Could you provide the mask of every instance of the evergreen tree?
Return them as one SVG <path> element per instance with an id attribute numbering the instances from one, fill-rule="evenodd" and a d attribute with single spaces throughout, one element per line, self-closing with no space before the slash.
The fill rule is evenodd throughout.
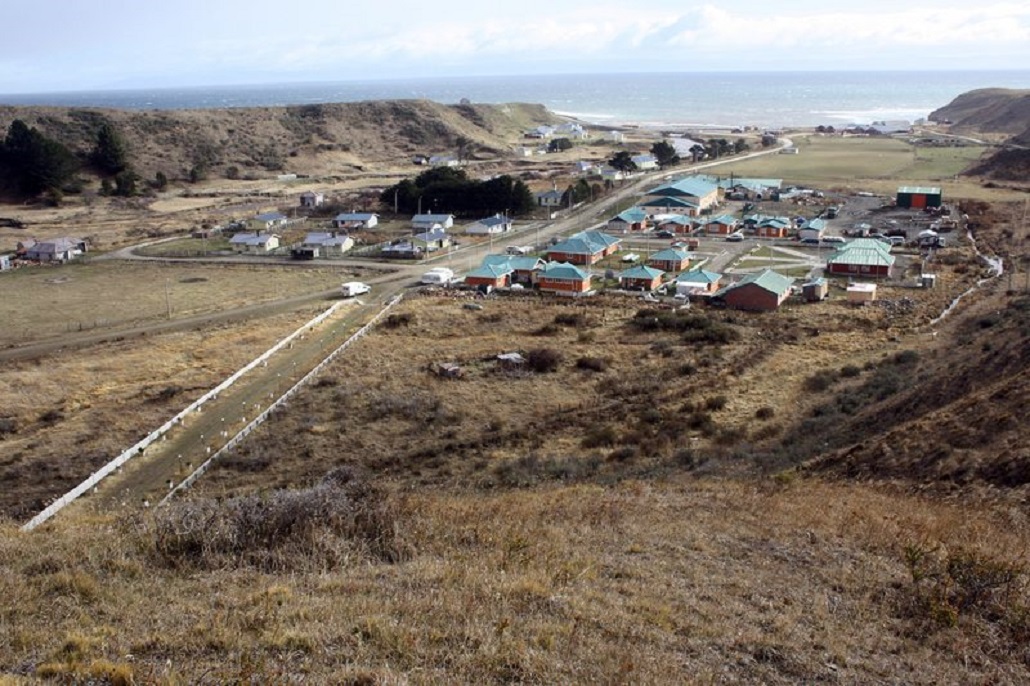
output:
<path id="1" fill-rule="evenodd" d="M 46 137 L 34 127 L 30 128 L 21 120 L 14 120 L 10 126 L 3 144 L 0 157 L 7 168 L 19 191 L 28 196 L 35 197 L 49 189 L 58 189 L 74 175 L 78 167 L 77 161 L 73 154 L 62 144 Z"/>
<path id="2" fill-rule="evenodd" d="M 679 163 L 680 159 L 674 146 L 668 142 L 663 140 L 653 144 L 650 151 L 657 161 L 660 167 L 664 168 L 668 166 L 672 166 Z"/>
<path id="3" fill-rule="evenodd" d="M 96 144 L 91 154 L 90 158 L 94 166 L 100 171 L 107 174 L 115 175 L 128 169 L 126 146 L 120 135 L 109 122 L 104 122 L 98 131 Z"/>

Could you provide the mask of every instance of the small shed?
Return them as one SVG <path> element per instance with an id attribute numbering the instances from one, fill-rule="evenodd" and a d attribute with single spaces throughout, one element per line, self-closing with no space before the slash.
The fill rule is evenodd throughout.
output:
<path id="1" fill-rule="evenodd" d="M 829 289 L 829 284 L 827 279 L 823 278 L 816 278 L 802 285 L 802 293 L 803 297 L 806 302 L 815 302 L 823 300 L 828 297 Z"/>
<path id="2" fill-rule="evenodd" d="M 942 195 L 940 187 L 912 187 L 904 186 L 897 189 L 896 204 L 898 208 L 921 209 L 929 207 L 940 207 L 942 204 Z"/>
<path id="3" fill-rule="evenodd" d="M 875 301 L 877 288 L 876 283 L 852 283 L 847 288 L 847 301 L 851 303 L 863 305 Z"/>

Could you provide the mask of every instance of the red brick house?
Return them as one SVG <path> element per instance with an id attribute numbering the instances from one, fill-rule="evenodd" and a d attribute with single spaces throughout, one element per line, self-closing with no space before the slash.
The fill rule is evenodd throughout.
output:
<path id="1" fill-rule="evenodd" d="M 739 281 L 721 289 L 714 294 L 713 299 L 722 301 L 731 308 L 752 311 L 774 311 L 790 295 L 793 279 L 789 278 L 767 269 L 759 273 L 749 274 Z"/>
<path id="2" fill-rule="evenodd" d="M 551 262 L 537 274 L 537 285 L 540 291 L 560 294 L 573 295 L 585 293 L 590 290 L 591 282 L 591 275 L 572 264 Z"/>
<path id="3" fill-rule="evenodd" d="M 604 258 L 616 252 L 621 240 L 598 231 L 586 231 L 575 235 L 551 247 L 547 252 L 547 259 L 552 262 L 566 262 L 572 264 L 587 265 L 594 264 Z"/>
<path id="4" fill-rule="evenodd" d="M 619 278 L 620 286 L 625 289 L 632 290 L 654 291 L 661 285 L 664 272 L 649 266 L 639 265 L 621 273 Z"/>
<path id="5" fill-rule="evenodd" d="M 669 248 L 655 253 L 649 256 L 647 260 L 647 265 L 665 272 L 679 272 L 689 268 L 691 254 L 686 251 L 673 248 Z"/>

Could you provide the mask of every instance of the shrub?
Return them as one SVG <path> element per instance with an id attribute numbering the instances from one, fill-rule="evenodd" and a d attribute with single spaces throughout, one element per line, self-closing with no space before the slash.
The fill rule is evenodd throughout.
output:
<path id="1" fill-rule="evenodd" d="M 546 348 L 541 348 L 529 351 L 526 358 L 527 367 L 531 370 L 538 373 L 551 373 L 557 370 L 563 361 L 562 353 L 554 349 Z"/>
<path id="2" fill-rule="evenodd" d="M 575 312 L 571 312 L 569 313 L 561 313 L 555 316 L 554 320 L 554 324 L 564 326 L 568 326 L 580 328 L 587 326 L 588 322 L 587 318 L 583 313 Z"/>
<path id="3" fill-rule="evenodd" d="M 386 328 L 393 329 L 410 326 L 415 320 L 415 315 L 412 313 L 395 313 L 387 316 L 384 325 Z"/>
<path id="4" fill-rule="evenodd" d="M 897 353 L 893 358 L 894 363 L 901 365 L 912 364 L 918 361 L 919 355 L 917 351 L 913 350 L 905 350 Z"/>
<path id="5" fill-rule="evenodd" d="M 692 362 L 685 362 L 679 366 L 678 373 L 682 376 L 688 376 L 692 375 L 696 373 L 698 369 L 696 364 Z"/>
<path id="6" fill-rule="evenodd" d="M 827 390 L 837 381 L 838 377 L 836 372 L 832 370 L 821 370 L 805 380 L 804 385 L 805 390 L 812 392 L 821 392 Z"/>
<path id="7" fill-rule="evenodd" d="M 757 419 L 764 420 L 772 419 L 775 415 L 775 411 L 773 407 L 767 406 L 763 406 L 756 411 L 755 415 Z"/>
<path id="8" fill-rule="evenodd" d="M 582 448 L 595 448 L 605 446 L 610 446 L 616 443 L 619 437 L 618 432 L 612 425 L 603 425 L 605 426 L 595 427 L 586 434 L 581 441 Z"/>
<path id="9" fill-rule="evenodd" d="M 219 501 L 209 499 L 172 504 L 157 510 L 143 524 L 155 557 L 171 567 L 214 569 L 228 567 L 254 567 L 267 571 L 291 569 L 329 569 L 339 566 L 352 557 L 356 549 L 378 559 L 395 562 L 402 554 L 396 535 L 396 512 L 383 492 L 344 469 L 331 471 L 318 485 L 302 490 L 279 490 L 266 495 L 251 495 Z"/>
<path id="10" fill-rule="evenodd" d="M 608 368 L 608 363 L 604 358 L 594 357 L 580 357 L 576 363 L 576 368 L 588 371 L 601 372 L 605 372 Z"/>
<path id="11" fill-rule="evenodd" d="M 601 465 L 601 459 L 595 455 L 586 458 L 574 457 L 540 457 L 534 454 L 503 462 L 494 469 L 494 475 L 501 486 L 518 487 L 530 486 L 549 480 L 571 481 L 585 479 L 596 474 Z"/>
<path id="12" fill-rule="evenodd" d="M 8 417 L 0 418 L 0 436 L 17 433 L 17 420 L 14 418 Z"/>
<path id="13" fill-rule="evenodd" d="M 859 376 L 861 373 L 861 368 L 855 365 L 845 365 L 840 371 L 840 376 L 844 378 L 853 378 Z"/>
<path id="14" fill-rule="evenodd" d="M 725 395 L 718 395 L 706 399 L 705 406 L 708 410 L 715 411 L 723 409 L 729 401 Z"/>

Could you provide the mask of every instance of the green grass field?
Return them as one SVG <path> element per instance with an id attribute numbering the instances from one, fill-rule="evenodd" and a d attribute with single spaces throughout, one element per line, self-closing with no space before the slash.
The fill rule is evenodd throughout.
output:
<path id="1" fill-rule="evenodd" d="M 900 185 L 933 185 L 942 187 L 946 197 L 965 197 L 985 199 L 1011 199 L 1011 192 L 983 188 L 978 180 L 956 176 L 984 154 L 985 148 L 975 146 L 950 148 L 917 148 L 901 140 L 888 138 L 849 138 L 801 135 L 793 139 L 799 151 L 797 155 L 769 155 L 755 159 L 732 163 L 719 167 L 719 174 L 782 178 L 786 184 L 808 185 L 824 189 L 865 190 L 892 195 Z"/>

